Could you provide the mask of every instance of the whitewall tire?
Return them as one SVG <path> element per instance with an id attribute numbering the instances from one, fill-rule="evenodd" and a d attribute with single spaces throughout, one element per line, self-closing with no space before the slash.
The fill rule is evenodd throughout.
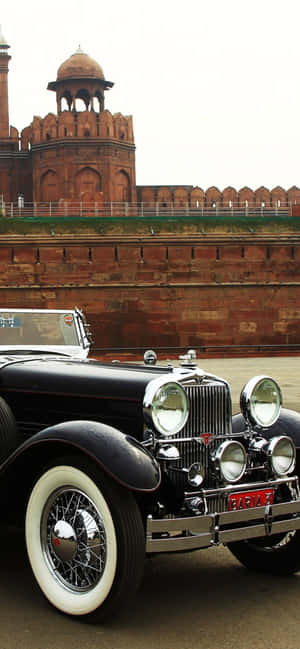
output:
<path id="1" fill-rule="evenodd" d="M 77 616 L 90 616 L 96 612 L 103 617 L 120 606 L 127 597 L 131 590 L 135 590 L 142 576 L 145 545 L 143 527 L 139 511 L 131 494 L 120 488 L 103 474 L 97 472 L 95 481 L 95 470 L 84 470 L 76 466 L 65 464 L 51 467 L 36 482 L 29 499 L 26 514 L 26 541 L 29 560 L 35 577 L 43 593 L 54 606 L 65 613 Z M 137 578 L 133 578 L 138 561 Z"/>

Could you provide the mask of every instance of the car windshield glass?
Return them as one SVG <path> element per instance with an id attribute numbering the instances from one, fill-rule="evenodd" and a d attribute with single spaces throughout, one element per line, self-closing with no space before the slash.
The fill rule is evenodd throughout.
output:
<path id="1" fill-rule="evenodd" d="M 0 345 L 16 345 L 20 346 L 27 345 L 50 345 L 55 346 L 59 345 L 78 346 L 79 344 L 76 328 L 74 314 L 70 312 L 59 313 L 43 312 L 10 312 L 0 311 Z"/>

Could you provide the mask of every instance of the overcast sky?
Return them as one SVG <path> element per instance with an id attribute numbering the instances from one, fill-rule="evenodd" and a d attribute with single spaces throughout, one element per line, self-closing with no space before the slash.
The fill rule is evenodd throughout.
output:
<path id="1" fill-rule="evenodd" d="M 45 116 L 49 112 L 56 112 L 55 93 L 46 90 L 47 82 L 55 80 L 58 66 L 77 50 L 78 44 L 103 67 L 105 78 L 115 83 L 115 87 L 106 93 L 106 106 L 110 111 L 133 115 L 136 147 L 137 184 L 155 184 L 198 185 L 204 189 L 214 184 L 222 189 L 231 184 L 238 189 L 246 185 L 255 188 L 264 185 L 270 189 L 279 184 L 287 189 L 293 185 L 300 186 L 300 84 L 299 79 L 300 0 L 139 0 L 52 0 L 48 3 L 35 0 L 10 0 L 1 8 L 0 21 L 4 35 L 11 47 L 9 82 L 10 123 L 20 130 L 31 123 L 33 115 Z"/>

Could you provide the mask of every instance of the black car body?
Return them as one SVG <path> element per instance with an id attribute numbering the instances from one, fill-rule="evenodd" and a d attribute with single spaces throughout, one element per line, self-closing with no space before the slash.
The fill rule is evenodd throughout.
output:
<path id="1" fill-rule="evenodd" d="M 198 368 L 192 352 L 185 356 L 180 367 L 153 364 L 156 356 L 148 352 L 145 364 L 104 363 L 87 358 L 90 336 L 85 318 L 79 310 L 51 311 L 24 310 L 0 311 L 0 470 L 2 511 L 7 512 L 7 520 L 25 516 L 26 543 L 30 562 L 37 581 L 50 602 L 64 612 L 94 620 L 103 618 L 118 609 L 136 589 L 142 577 L 145 554 L 194 550 L 225 543 L 248 568 L 287 575 L 300 569 L 299 537 L 300 521 L 300 497 L 296 463 L 300 440 L 300 416 L 295 412 L 282 410 L 280 388 L 267 376 L 254 377 L 241 392 L 242 413 L 232 418 L 230 387 L 227 382 Z"/>

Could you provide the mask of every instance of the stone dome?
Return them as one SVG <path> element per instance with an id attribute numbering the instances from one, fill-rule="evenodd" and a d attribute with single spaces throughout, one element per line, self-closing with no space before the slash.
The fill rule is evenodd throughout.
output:
<path id="1" fill-rule="evenodd" d="M 61 64 L 57 72 L 57 81 L 72 79 L 85 78 L 104 79 L 104 74 L 101 66 L 84 52 L 79 47 L 77 51 Z"/>

